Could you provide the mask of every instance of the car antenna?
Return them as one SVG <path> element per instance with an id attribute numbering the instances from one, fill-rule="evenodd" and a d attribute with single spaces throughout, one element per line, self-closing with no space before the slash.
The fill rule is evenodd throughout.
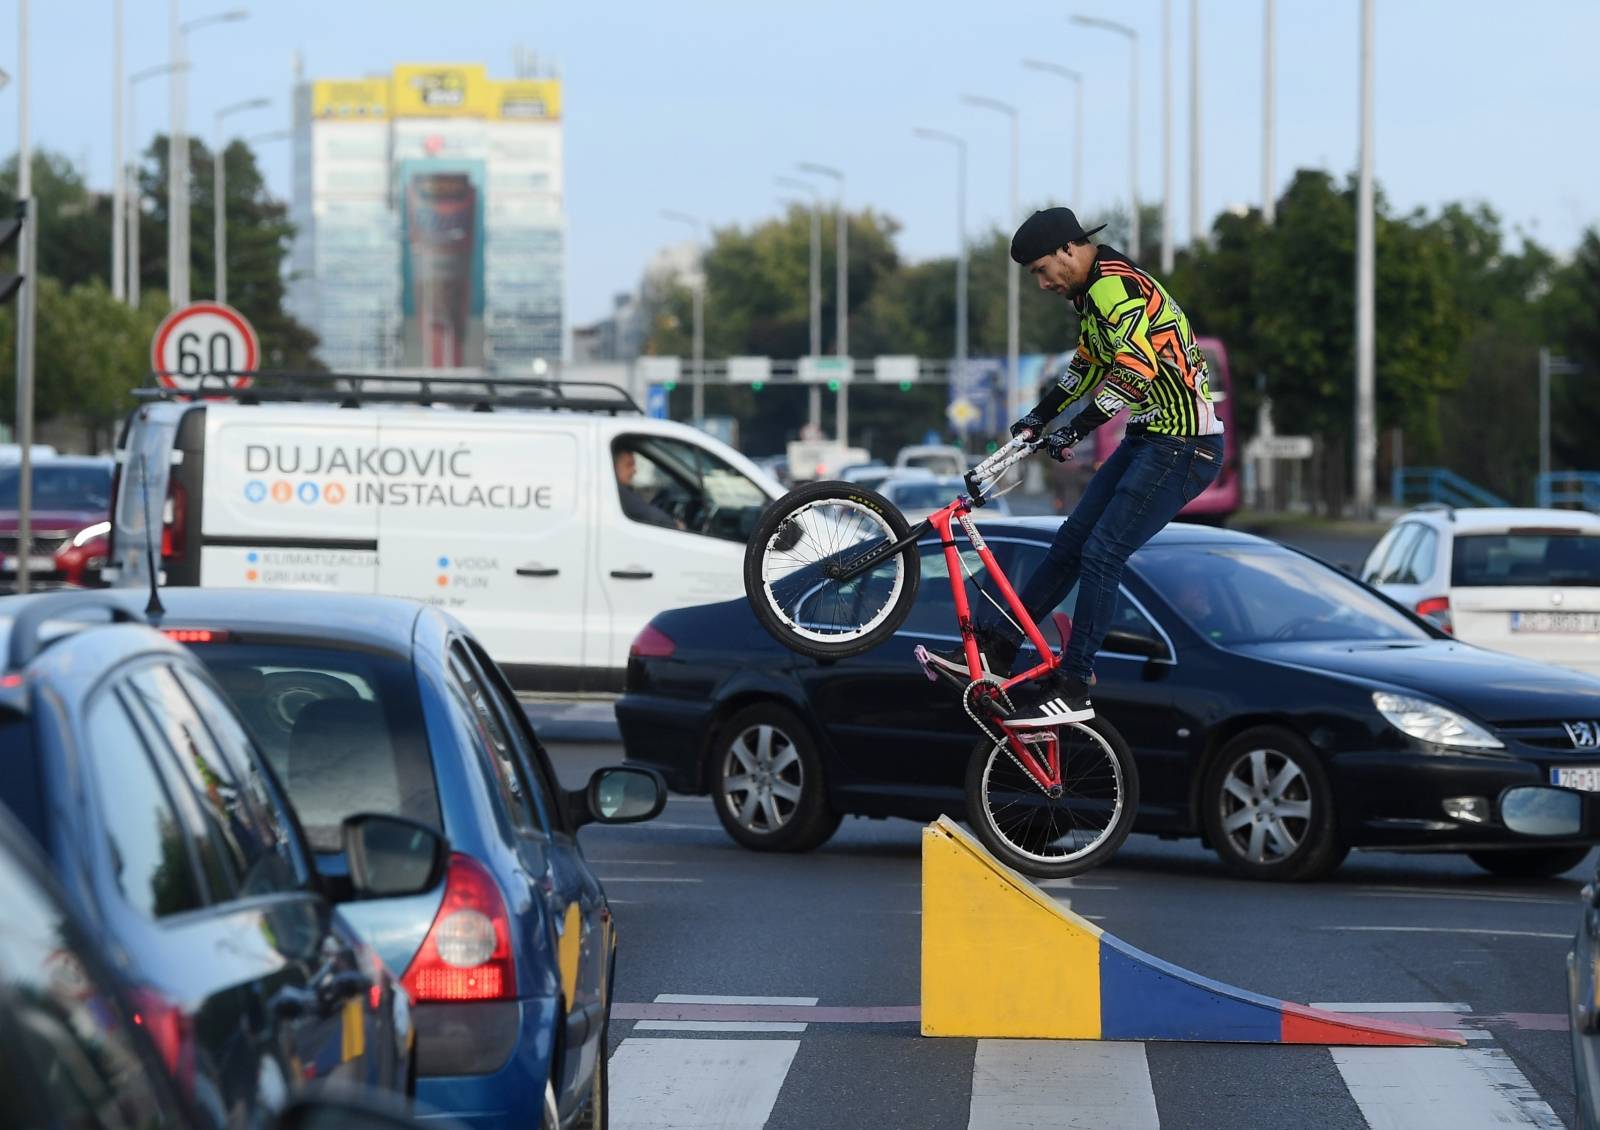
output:
<path id="1" fill-rule="evenodd" d="M 145 549 L 149 574 L 150 594 L 144 613 L 153 624 L 159 622 L 165 611 L 159 596 L 159 574 L 152 530 L 146 455 L 140 451 L 139 458 L 142 503 L 144 514 Z"/>

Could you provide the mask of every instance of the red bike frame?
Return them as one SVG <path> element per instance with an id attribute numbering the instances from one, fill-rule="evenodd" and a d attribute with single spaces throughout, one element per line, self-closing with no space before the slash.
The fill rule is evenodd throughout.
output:
<path id="1" fill-rule="evenodd" d="M 1058 666 L 1059 658 L 1049 646 L 970 517 L 973 506 L 967 497 L 959 497 L 944 508 L 929 515 L 927 521 L 939 535 L 944 554 L 965 656 L 970 677 L 976 681 L 982 671 L 981 658 L 963 578 L 965 574 L 953 532 L 953 526 L 959 523 L 1025 634 L 1042 658 L 1040 663 L 1001 684 L 1001 691 L 1045 674 Z M 1013 755 L 1040 787 L 1047 791 L 1060 787 L 1062 783 L 1059 740 L 1053 732 L 1039 731 L 1045 737 L 1040 742 L 1025 742 L 1001 723 Z M 1044 747 L 1044 762 L 1035 757 L 1030 745 Z"/>

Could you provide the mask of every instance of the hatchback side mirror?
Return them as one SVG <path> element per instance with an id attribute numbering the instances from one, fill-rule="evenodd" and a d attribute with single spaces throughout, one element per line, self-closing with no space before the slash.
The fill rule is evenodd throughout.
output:
<path id="1" fill-rule="evenodd" d="M 656 770 L 634 767 L 607 767 L 596 771 L 585 788 L 569 791 L 566 795 L 568 812 L 574 827 L 590 823 L 625 824 L 648 821 L 660 814 L 666 802 L 667 790 L 664 779 Z"/>
<path id="2" fill-rule="evenodd" d="M 1143 657 L 1152 660 L 1167 660 L 1171 658 L 1166 643 L 1156 636 L 1120 628 L 1114 628 L 1106 633 L 1101 647 L 1101 651 L 1114 652 Z"/>
<path id="3" fill-rule="evenodd" d="M 349 816 L 341 825 L 342 847 L 348 863 L 350 881 L 356 898 L 389 898 L 425 893 L 442 880 L 449 853 L 449 844 L 444 836 L 423 824 L 403 818 L 372 813 Z"/>

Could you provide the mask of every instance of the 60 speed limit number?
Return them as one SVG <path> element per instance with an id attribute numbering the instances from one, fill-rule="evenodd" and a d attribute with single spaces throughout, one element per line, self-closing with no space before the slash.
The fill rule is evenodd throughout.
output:
<path id="1" fill-rule="evenodd" d="M 251 382 L 248 374 L 258 368 L 260 348 L 256 333 L 246 318 L 230 306 L 212 302 L 201 302 L 191 304 L 168 315 L 159 326 L 152 343 L 152 368 L 159 383 L 168 388 L 192 390 L 199 387 L 203 377 L 223 375 L 233 388 L 244 388 Z"/>

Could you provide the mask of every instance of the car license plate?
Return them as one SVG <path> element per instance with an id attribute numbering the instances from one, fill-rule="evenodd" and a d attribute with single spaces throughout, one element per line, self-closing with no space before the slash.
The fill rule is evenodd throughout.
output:
<path id="1" fill-rule="evenodd" d="M 1600 792 L 1600 766 L 1569 766 L 1565 767 L 1552 767 L 1549 772 L 1551 785 L 1588 792 Z"/>
<path id="2" fill-rule="evenodd" d="M 52 557 L 40 555 L 29 557 L 28 568 L 30 574 L 42 572 L 48 572 L 54 569 L 55 563 Z M 14 556 L 7 556 L 0 560 L 0 572 L 12 574 L 17 572 L 19 558 Z"/>
<path id="3" fill-rule="evenodd" d="M 1512 612 L 1510 627 L 1513 633 L 1600 633 L 1600 612 L 1581 611 L 1535 611 L 1531 612 Z"/>

